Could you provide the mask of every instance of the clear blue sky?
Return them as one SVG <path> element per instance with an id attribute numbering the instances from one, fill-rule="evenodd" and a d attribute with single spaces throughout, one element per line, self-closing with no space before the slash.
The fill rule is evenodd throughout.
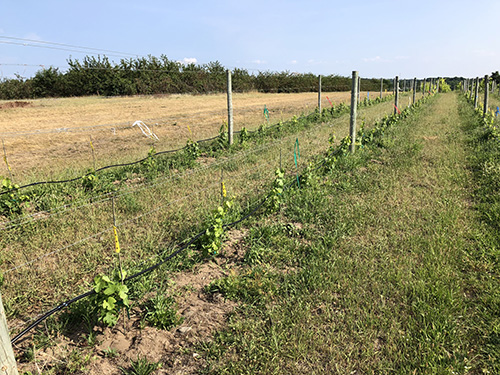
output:
<path id="1" fill-rule="evenodd" d="M 355 69 L 364 77 L 392 77 L 396 75 L 407 78 L 437 76 L 481 76 L 500 69 L 499 0 L 404 0 L 343 1 L 331 0 L 259 0 L 245 1 L 219 0 L 205 1 L 115 0 L 87 1 L 55 0 L 3 0 L 0 12 L 0 41 L 20 42 L 2 37 L 12 37 L 38 40 L 125 52 L 141 56 L 165 54 L 171 60 L 205 63 L 217 60 L 227 67 L 236 67 L 259 70 L 270 70 L 348 75 Z M 29 45 L 16 45 L 0 43 L 0 77 L 12 77 L 15 72 L 30 77 L 38 67 L 15 66 L 7 64 L 23 64 L 65 67 L 68 56 L 79 59 L 90 53 L 73 52 L 33 47 Z M 118 61 L 120 57 L 110 56 L 111 60 Z"/>

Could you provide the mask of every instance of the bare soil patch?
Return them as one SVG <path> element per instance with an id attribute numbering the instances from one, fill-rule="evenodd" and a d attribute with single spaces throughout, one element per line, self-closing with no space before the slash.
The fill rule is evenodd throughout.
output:
<path id="1" fill-rule="evenodd" d="M 1 104 L 0 105 L 0 109 L 4 109 L 19 108 L 31 107 L 32 105 L 32 103 L 31 102 L 19 101 L 16 101 L 12 102 L 8 102 Z"/>
<path id="2" fill-rule="evenodd" d="M 229 230 L 222 256 L 197 266 L 193 271 L 172 274 L 172 295 L 175 295 L 179 313 L 184 319 L 182 324 L 169 330 L 163 330 L 143 325 L 141 311 L 137 306 L 130 313 L 130 318 L 123 322 L 123 316 L 114 328 L 95 327 L 97 345 L 88 348 L 84 336 L 78 333 L 70 336 L 60 336 L 54 339 L 56 344 L 48 348 L 35 351 L 35 360 L 28 363 L 21 363 L 18 369 L 22 372 L 42 373 L 53 367 L 65 364 L 71 366 L 68 360 L 72 353 L 78 353 L 80 358 L 87 358 L 83 373 L 91 375 L 109 375 L 121 373 L 119 368 L 128 368 L 131 362 L 143 357 L 149 361 L 162 363 L 162 367 L 155 374 L 195 374 L 205 367 L 205 360 L 202 355 L 196 352 L 196 345 L 203 342 L 211 342 L 214 333 L 224 327 L 228 315 L 238 304 L 225 299 L 219 294 L 207 294 L 204 289 L 213 281 L 227 275 L 229 269 L 236 269 L 243 259 L 244 253 L 243 245 L 247 230 Z"/>

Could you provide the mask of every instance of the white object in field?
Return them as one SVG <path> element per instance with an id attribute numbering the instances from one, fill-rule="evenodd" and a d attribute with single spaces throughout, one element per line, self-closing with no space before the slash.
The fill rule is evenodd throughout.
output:
<path id="1" fill-rule="evenodd" d="M 156 134 L 154 134 L 146 124 L 141 121 L 137 121 L 131 126 L 133 127 L 137 125 L 141 130 L 144 135 L 149 138 L 159 140 L 159 139 Z"/>

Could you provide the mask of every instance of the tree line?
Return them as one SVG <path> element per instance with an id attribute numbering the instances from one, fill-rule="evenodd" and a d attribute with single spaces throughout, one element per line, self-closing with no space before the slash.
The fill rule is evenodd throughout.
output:
<path id="1" fill-rule="evenodd" d="M 218 93 L 226 91 L 226 68 L 217 61 L 206 64 L 184 64 L 170 60 L 163 55 L 158 58 L 153 56 L 131 59 L 122 59 L 119 63 L 112 62 L 105 56 L 87 56 L 80 61 L 68 59 L 69 68 L 64 72 L 55 67 L 43 68 L 32 77 L 26 78 L 17 75 L 13 78 L 0 80 L 0 99 L 4 100 L 55 97 L 71 97 L 95 95 L 109 96 L 187 93 L 196 94 Z M 311 73 L 295 73 L 288 71 L 277 72 L 267 71 L 251 74 L 248 70 L 235 68 L 232 72 L 232 87 L 234 92 L 243 92 L 256 91 L 270 93 L 314 92 L 318 90 L 318 76 Z M 351 87 L 351 78 L 337 75 L 322 76 L 322 91 L 349 91 Z M 363 91 L 380 91 L 380 79 L 363 79 L 360 84 Z M 392 80 L 384 80 L 384 87 L 392 91 Z"/>

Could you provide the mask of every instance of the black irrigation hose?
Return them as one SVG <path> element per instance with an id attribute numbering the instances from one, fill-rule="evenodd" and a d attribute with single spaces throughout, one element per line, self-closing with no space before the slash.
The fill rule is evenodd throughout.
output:
<path id="1" fill-rule="evenodd" d="M 17 187 L 18 188 L 12 189 L 17 191 L 26 188 L 40 185 L 59 184 L 73 182 L 81 179 L 95 173 L 108 169 L 118 167 L 122 167 L 134 165 L 143 162 L 149 158 L 149 156 L 142 159 L 133 162 L 120 164 L 116 164 L 102 167 L 95 170 L 95 171 L 86 173 L 85 175 L 69 179 L 63 180 L 45 181 L 35 182 Z M 155 156 L 160 155 L 178 152 L 186 148 L 187 146 L 177 149 L 167 150 L 155 153 Z M 198 144 L 214 140 L 220 137 L 218 136 L 212 137 L 196 141 Z M 8 190 L 0 192 L 0 196 L 11 192 L 11 190 Z M 313 114 L 308 115 L 299 117 L 297 120 L 307 118 Z M 257 133 L 259 129 L 251 131 L 246 131 L 250 134 Z M 273 128 L 278 126 L 280 124 L 275 124 L 271 125 L 267 128 Z M 235 134 L 241 133 L 241 131 L 236 131 Z"/>
<path id="2" fill-rule="evenodd" d="M 77 301 L 92 295 L 96 294 L 95 290 L 93 289 L 62 303 L 44 314 L 17 335 L 11 340 L 11 344 L 14 344 L 39 324 L 57 312 Z M 176 256 L 186 249 L 207 232 L 203 230 L 190 239 L 189 241 L 164 259 L 157 263 L 139 272 L 124 279 L 124 281 L 129 281 L 152 271 Z M 224 225 L 225 228 L 231 227 L 243 221 L 257 212 L 265 203 L 268 200 L 272 193 L 270 193 L 255 207 L 248 213 L 240 219 Z M 295 180 L 289 185 L 284 190 L 286 190 L 295 184 Z"/>
<path id="3" fill-rule="evenodd" d="M 44 314 L 17 335 L 11 340 L 11 344 L 14 344 L 39 324 L 57 312 L 77 301 L 92 295 L 96 294 L 95 290 L 93 289 L 78 296 L 66 301 Z M 152 271 L 176 256 L 186 249 L 197 240 L 206 232 L 203 230 L 190 239 L 189 241 L 164 259 L 157 263 L 139 272 L 124 279 L 124 281 L 129 281 Z M 273 193 L 269 193 L 260 203 L 244 216 L 237 220 L 222 226 L 225 228 L 229 228 L 245 220 L 256 213 L 265 203 L 270 198 Z M 283 190 L 284 192 L 291 188 L 296 182 L 295 178 L 290 184 L 286 185 Z M 314 170 L 320 169 L 322 167 L 326 164 L 325 158 Z M 168 150 L 161 153 L 174 152 L 179 150 Z M 329 154 L 334 154 L 337 150 L 332 150 Z M 219 137 L 214 137 L 207 140 L 213 140 Z M 206 139 L 198 142 L 207 141 Z"/>
<path id="4" fill-rule="evenodd" d="M 142 159 L 133 162 L 120 164 L 116 164 L 102 167 L 95 170 L 95 171 L 84 174 L 86 175 L 64 180 L 45 181 L 35 182 L 17 187 L 13 190 L 20 190 L 26 188 L 40 185 L 57 184 L 73 182 L 81 179 L 92 174 L 108 169 L 116 167 L 122 167 L 134 165 L 143 162 L 149 158 L 149 156 Z M 177 149 L 167 150 L 155 153 L 155 156 L 158 155 L 173 153 L 180 151 L 186 148 L 186 146 Z M 217 136 L 213 137 L 196 141 L 196 143 L 202 143 L 214 140 L 219 137 Z M 0 196 L 12 192 L 9 190 L 0 192 Z"/>

